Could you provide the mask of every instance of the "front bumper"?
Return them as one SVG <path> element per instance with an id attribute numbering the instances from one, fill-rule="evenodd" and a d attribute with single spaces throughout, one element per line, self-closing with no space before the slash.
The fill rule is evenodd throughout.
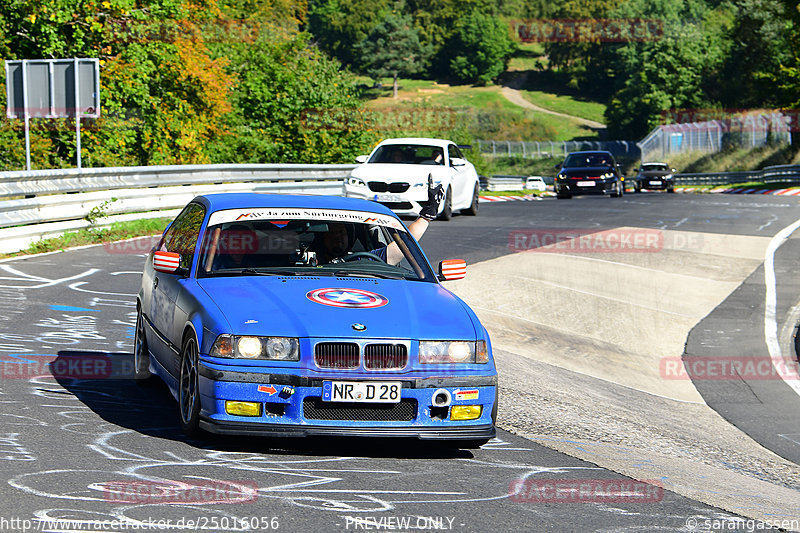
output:
<path id="1" fill-rule="evenodd" d="M 555 184 L 555 193 L 560 194 L 580 195 L 583 194 L 610 194 L 616 192 L 616 179 L 595 179 L 585 178 L 577 179 L 569 178 L 562 180 L 557 180 Z"/>
<path id="2" fill-rule="evenodd" d="M 368 187 L 352 185 L 346 182 L 343 189 L 345 197 L 358 198 L 377 202 L 385 206 L 401 216 L 417 216 L 422 208 L 428 204 L 428 200 L 427 187 L 411 187 L 406 192 L 398 193 L 379 193 L 371 191 Z"/>
<path id="3" fill-rule="evenodd" d="M 211 433 L 227 435 L 265 436 L 280 437 L 337 436 L 383 437 L 410 438 L 417 438 L 423 440 L 457 440 L 490 439 L 496 437 L 496 430 L 493 424 L 486 425 L 449 428 L 436 428 L 418 427 L 414 428 L 376 427 L 355 428 L 305 425 L 306 426 L 275 424 L 264 424 L 248 422 L 229 421 L 219 422 L 201 417 L 199 425 L 202 429 Z"/>
<path id="4" fill-rule="evenodd" d="M 675 186 L 671 179 L 662 179 L 654 178 L 652 179 L 644 179 L 638 180 L 639 185 L 640 183 L 640 188 L 644 189 L 653 190 L 666 190 L 671 189 Z"/>
<path id="5" fill-rule="evenodd" d="M 306 377 L 297 375 L 223 370 L 215 365 L 200 364 L 200 387 L 201 403 L 200 426 L 211 433 L 297 437 L 316 435 L 339 436 L 412 437 L 423 439 L 486 439 L 494 437 L 497 399 L 497 375 L 487 375 L 435 377 L 410 377 L 405 375 L 358 377 Z M 360 381 L 401 381 L 402 385 L 400 402 L 396 404 L 321 402 L 322 382 L 329 380 Z M 261 416 L 240 416 L 228 414 L 225 409 L 225 401 L 256 402 L 262 406 Z M 451 406 L 481 405 L 481 415 L 473 420 L 450 420 Z M 448 407 L 433 407 L 434 392 L 447 389 L 452 398 Z M 393 413 L 403 410 L 403 414 L 395 419 Z"/>

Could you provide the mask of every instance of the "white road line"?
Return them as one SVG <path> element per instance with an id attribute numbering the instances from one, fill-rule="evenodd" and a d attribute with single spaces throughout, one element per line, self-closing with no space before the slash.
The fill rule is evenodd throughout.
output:
<path id="1" fill-rule="evenodd" d="M 800 219 L 782 230 L 772 238 L 766 250 L 764 267 L 765 275 L 765 286 L 766 290 L 765 299 L 764 332 L 766 345 L 774 368 L 788 386 L 800 396 L 800 382 L 795 379 L 787 379 L 783 370 L 785 362 L 782 355 L 778 338 L 778 328 L 776 316 L 777 301 L 776 278 L 774 267 L 774 255 L 777 250 L 800 226 Z"/>

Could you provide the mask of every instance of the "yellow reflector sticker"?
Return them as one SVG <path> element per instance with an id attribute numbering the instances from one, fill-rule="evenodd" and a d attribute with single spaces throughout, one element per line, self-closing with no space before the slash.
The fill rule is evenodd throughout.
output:
<path id="1" fill-rule="evenodd" d="M 225 401 L 225 407 L 226 411 L 229 415 L 242 416 L 261 416 L 261 404 L 256 402 Z"/>
<path id="2" fill-rule="evenodd" d="M 482 412 L 482 405 L 466 405 L 464 406 L 451 406 L 451 420 L 471 420 L 479 418 Z"/>

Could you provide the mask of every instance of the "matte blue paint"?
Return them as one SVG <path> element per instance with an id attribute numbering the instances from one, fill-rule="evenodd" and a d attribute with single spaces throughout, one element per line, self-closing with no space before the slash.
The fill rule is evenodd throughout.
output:
<path id="1" fill-rule="evenodd" d="M 187 278 L 178 279 L 175 301 L 165 300 L 159 312 L 175 313 L 170 331 L 160 331 L 174 350 L 180 350 L 186 326 L 192 325 L 200 347 L 200 363 L 213 375 L 243 373 L 249 375 L 246 381 L 219 380 L 200 375 L 201 416 L 213 423 L 234 421 L 264 424 L 313 425 L 356 429 L 374 427 L 459 429 L 470 425 L 486 427 L 493 423 L 491 418 L 497 392 L 495 386 L 472 386 L 468 380 L 496 377 L 488 334 L 472 310 L 461 300 L 438 283 L 387 279 L 315 277 L 241 276 L 195 278 L 194 267 Z M 304 380 L 354 380 L 403 381 L 402 398 L 414 398 L 419 405 L 413 422 L 312 421 L 303 417 L 302 407 L 305 396 L 321 397 L 321 386 L 296 386 L 292 396 L 269 395 L 258 391 L 258 385 L 273 385 L 279 391 L 284 386 L 270 380 L 270 376 L 280 374 Z M 321 340 L 345 342 L 352 339 L 389 343 L 394 339 L 409 344 L 409 363 L 401 370 L 373 371 L 362 367 L 352 370 L 319 369 L 314 362 L 313 345 Z M 204 227 L 213 211 L 230 209 L 289 208 L 314 208 L 339 209 L 394 216 L 390 210 L 374 202 L 338 197 L 224 193 L 198 197 L 193 201 L 206 207 Z M 301 360 L 297 362 L 211 358 L 208 354 L 215 339 L 221 334 L 297 337 L 300 342 Z M 467 381 L 449 390 L 479 389 L 479 399 L 471 401 L 452 401 L 455 404 L 483 405 L 482 417 L 472 421 L 437 420 L 430 415 L 431 398 L 437 388 L 414 388 L 415 380 L 434 377 L 461 378 Z M 489 353 L 489 364 L 422 365 L 418 362 L 419 340 L 485 340 Z M 313 302 L 305 296 L 310 291 L 331 287 L 368 290 L 389 299 L 385 306 L 372 308 L 339 308 Z M 166 382 L 173 395 L 178 394 L 175 355 L 164 349 L 154 354 L 152 348 L 158 340 L 149 323 L 145 329 L 151 353 L 151 370 Z M 223 400 L 273 402 L 286 404 L 285 416 L 239 417 L 226 415 Z M 151 255 L 146 263 L 139 301 L 150 301 L 154 277 L 175 276 L 153 272 Z M 365 324 L 367 332 L 353 332 L 353 323 Z M 193 259 L 196 266 L 200 252 L 198 245 Z"/>

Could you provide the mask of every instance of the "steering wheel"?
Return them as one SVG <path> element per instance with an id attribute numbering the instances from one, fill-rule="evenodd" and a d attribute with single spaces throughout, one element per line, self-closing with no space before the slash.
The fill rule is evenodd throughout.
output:
<path id="1" fill-rule="evenodd" d="M 356 252 L 343 258 L 344 262 L 350 262 L 362 257 L 367 259 L 384 263 L 384 260 L 377 255 L 373 253 L 369 252 Z"/>

